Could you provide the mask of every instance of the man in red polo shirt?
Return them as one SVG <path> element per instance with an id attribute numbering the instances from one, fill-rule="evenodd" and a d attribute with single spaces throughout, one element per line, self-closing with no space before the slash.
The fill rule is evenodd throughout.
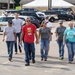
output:
<path id="1" fill-rule="evenodd" d="M 35 63 L 35 52 L 34 39 L 34 34 L 36 38 L 36 43 L 38 43 L 38 39 L 36 30 L 36 26 L 35 25 L 31 23 L 31 21 L 30 17 L 27 17 L 26 22 L 26 26 L 25 24 L 22 28 L 22 31 L 21 36 L 20 43 L 22 43 L 22 39 L 24 39 L 24 47 L 26 58 L 25 59 L 26 63 L 25 66 L 29 66 L 30 65 L 29 58 L 29 49 L 31 51 L 32 57 L 32 63 Z"/>

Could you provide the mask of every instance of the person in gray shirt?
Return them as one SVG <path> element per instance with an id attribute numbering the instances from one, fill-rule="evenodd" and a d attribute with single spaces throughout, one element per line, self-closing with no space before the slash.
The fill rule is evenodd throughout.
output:
<path id="1" fill-rule="evenodd" d="M 19 52 L 22 53 L 22 51 L 20 45 L 19 46 L 20 40 L 21 31 L 22 23 L 23 22 L 21 19 L 20 20 L 18 16 L 20 15 L 17 13 L 15 13 L 15 17 L 12 21 L 12 23 L 16 31 L 16 35 L 18 40 L 18 42 L 15 42 L 15 54 L 19 53 L 18 52 L 18 48 L 19 48 Z M 17 49 L 17 45 L 18 43 L 18 47 Z"/>
<path id="2" fill-rule="evenodd" d="M 8 21 L 8 25 L 4 30 L 3 37 L 3 41 L 7 40 L 6 41 L 7 46 L 9 57 L 9 61 L 13 60 L 12 59 L 13 49 L 13 45 L 16 40 L 16 33 L 15 29 L 12 25 L 12 21 L 10 20 Z M 5 36 L 6 36 L 6 37 L 5 38 Z"/>
<path id="3" fill-rule="evenodd" d="M 39 31 L 39 39 L 41 36 L 41 50 L 40 48 L 41 52 L 41 60 L 42 62 L 44 58 L 45 61 L 47 61 L 48 51 L 50 38 L 50 31 L 51 33 L 50 28 L 46 27 L 47 23 L 48 22 L 44 21 L 42 22 L 42 26 Z M 44 50 L 45 50 L 45 51 L 44 52 Z"/>
<path id="4" fill-rule="evenodd" d="M 63 21 L 61 20 L 59 20 L 59 24 L 60 26 L 56 28 L 56 37 L 57 39 L 56 40 L 58 44 L 59 48 L 59 58 L 62 60 L 64 57 L 64 49 L 63 40 L 64 32 L 66 28 L 67 27 L 63 26 Z"/>

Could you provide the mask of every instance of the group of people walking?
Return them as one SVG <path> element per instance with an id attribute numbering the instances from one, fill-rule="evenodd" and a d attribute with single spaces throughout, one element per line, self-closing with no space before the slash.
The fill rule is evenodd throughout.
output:
<path id="1" fill-rule="evenodd" d="M 6 40 L 7 48 L 8 49 L 9 59 L 11 61 L 12 58 L 12 54 L 13 54 L 13 44 L 15 49 L 15 54 L 17 54 L 18 53 L 18 48 L 19 48 L 20 54 L 22 51 L 20 45 L 19 45 L 19 42 L 20 42 L 21 28 L 22 27 L 22 23 L 23 21 L 21 19 L 18 18 L 18 13 L 15 13 L 15 18 L 13 20 L 10 20 L 8 21 L 8 26 L 5 27 L 5 29 L 4 28 L 3 41 Z M 17 38 L 18 38 L 18 43 L 17 43 Z M 6 36 L 6 37 L 5 37 Z M 18 45 L 17 44 L 18 44 Z M 18 47 L 17 47 L 18 46 Z"/>
<path id="2" fill-rule="evenodd" d="M 18 18 L 18 14 L 16 12 L 15 17 L 16 18 L 11 21 L 10 19 L 8 22 L 8 26 L 4 29 L 3 40 L 4 42 L 5 38 L 6 35 L 6 41 L 9 57 L 9 61 L 13 60 L 12 59 L 13 51 L 13 45 L 15 45 L 15 54 L 19 53 L 18 52 L 17 49 L 18 51 L 17 46 L 17 36 L 18 38 L 18 44 L 20 53 L 22 52 L 20 44 L 21 45 L 23 41 L 25 54 L 25 59 L 26 63 L 25 66 L 29 66 L 30 65 L 30 61 L 32 58 L 32 63 L 35 63 L 35 46 L 34 41 L 36 38 L 36 44 L 39 44 L 40 41 L 40 47 L 41 61 L 47 61 L 49 49 L 50 49 L 50 42 L 52 39 L 52 34 L 53 34 L 51 30 L 52 30 L 52 23 L 50 22 L 49 21 L 48 17 L 45 18 L 45 20 L 43 20 L 40 26 L 39 31 L 40 32 L 37 32 L 36 27 L 35 25 L 31 23 L 31 18 L 29 17 L 27 17 L 26 22 L 26 24 L 22 26 L 22 20 Z M 66 43 L 68 50 L 68 56 L 69 62 L 70 64 L 73 60 L 75 51 L 75 28 L 73 27 L 73 23 L 69 23 L 69 28 L 65 28 L 67 27 L 63 26 L 63 22 L 64 21 L 60 20 L 59 21 L 60 26 L 56 28 L 55 34 L 56 32 L 56 38 L 57 38 L 56 40 L 58 44 L 59 48 L 59 56 L 61 60 L 64 59 L 64 47 Z"/>
<path id="3" fill-rule="evenodd" d="M 59 48 L 59 56 L 61 60 L 64 59 L 64 48 L 65 44 L 66 44 L 68 51 L 68 59 L 69 63 L 73 63 L 72 62 L 74 58 L 75 50 L 75 31 L 74 24 L 75 23 L 71 22 L 67 25 L 70 27 L 66 28 L 67 27 L 63 26 L 63 21 L 61 19 L 59 22 L 60 26 L 56 28 L 56 35 L 57 39 L 56 40 L 58 44 Z"/>

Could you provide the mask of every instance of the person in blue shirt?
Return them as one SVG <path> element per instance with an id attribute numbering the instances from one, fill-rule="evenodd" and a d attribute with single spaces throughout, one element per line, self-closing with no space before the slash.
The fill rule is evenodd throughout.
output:
<path id="1" fill-rule="evenodd" d="M 69 63 L 72 63 L 74 57 L 75 49 L 75 29 L 73 25 L 74 25 L 71 21 L 69 24 L 69 28 L 66 29 L 64 33 L 64 36 L 63 41 L 64 39 L 63 43 L 65 44 L 65 42 L 68 50 L 68 57 Z"/>

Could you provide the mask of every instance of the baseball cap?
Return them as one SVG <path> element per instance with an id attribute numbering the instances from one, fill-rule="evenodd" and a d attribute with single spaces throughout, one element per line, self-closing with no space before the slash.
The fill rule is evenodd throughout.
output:
<path id="1" fill-rule="evenodd" d="M 12 24 L 12 20 L 8 20 L 8 23 L 11 24 Z"/>
<path id="2" fill-rule="evenodd" d="M 63 22 L 63 20 L 59 20 L 59 24 L 62 24 Z"/>
<path id="3" fill-rule="evenodd" d="M 43 22 L 42 20 L 42 23 L 46 23 L 48 22 L 44 20 Z"/>

